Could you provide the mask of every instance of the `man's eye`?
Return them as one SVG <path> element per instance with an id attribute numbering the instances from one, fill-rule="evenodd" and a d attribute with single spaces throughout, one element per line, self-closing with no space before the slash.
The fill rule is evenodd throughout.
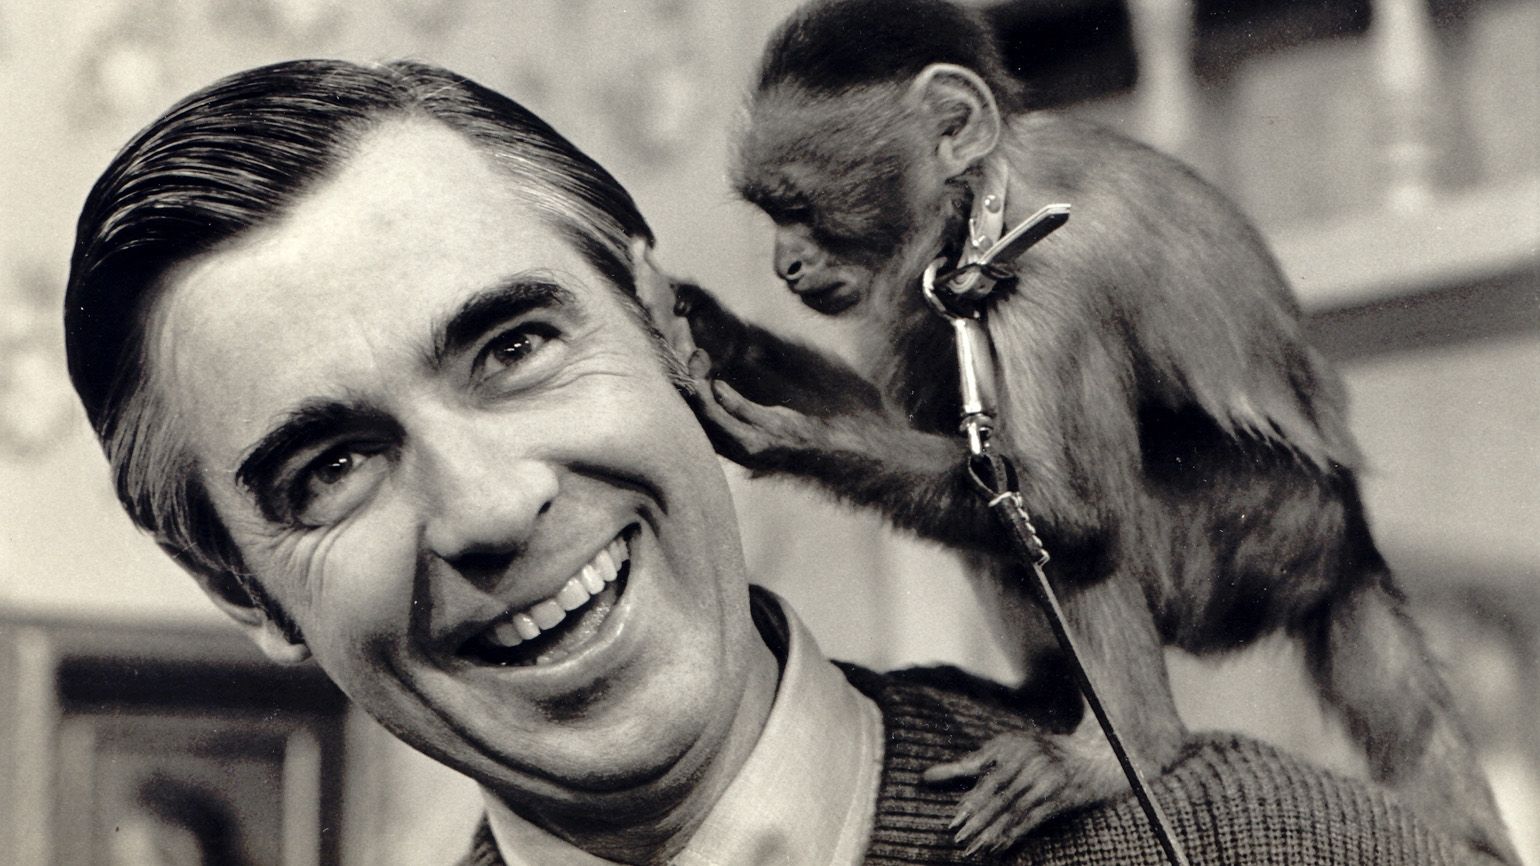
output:
<path id="1" fill-rule="evenodd" d="M 317 465 L 311 470 L 310 479 L 312 485 L 327 486 L 338 484 L 354 467 L 361 456 L 354 453 L 343 453 L 341 454 L 329 454 Z"/>
<path id="2" fill-rule="evenodd" d="M 292 513 L 299 522 L 314 526 L 322 526 L 337 522 L 365 501 L 383 477 L 387 461 L 383 450 L 356 445 L 345 445 L 330 449 L 306 466 L 297 480 L 291 497 Z"/>
<path id="3" fill-rule="evenodd" d="M 490 340 L 484 348 L 478 361 L 478 367 L 484 367 L 489 364 L 495 366 L 487 372 L 496 372 L 496 367 L 513 367 L 537 352 L 549 341 L 551 334 L 548 328 L 533 324 L 523 324 L 507 331 Z"/>
<path id="4" fill-rule="evenodd" d="M 556 329 L 548 324 L 537 322 L 523 322 L 493 337 L 485 344 L 477 355 L 471 372 L 477 381 L 490 383 L 531 362 L 532 358 L 541 354 L 557 335 Z M 523 381 L 522 377 L 509 382 Z"/>

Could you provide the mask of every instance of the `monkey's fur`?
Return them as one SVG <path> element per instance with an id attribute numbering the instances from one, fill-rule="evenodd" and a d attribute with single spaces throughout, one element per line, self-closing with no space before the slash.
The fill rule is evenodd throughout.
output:
<path id="1" fill-rule="evenodd" d="M 799 476 L 968 557 L 985 596 L 1019 638 L 1030 687 L 1069 689 L 1054 649 L 1001 531 L 964 474 L 951 332 L 917 291 L 919 272 L 937 255 L 955 255 L 986 159 L 1008 163 L 1007 228 L 1048 202 L 1072 202 L 1073 220 L 1009 266 L 1015 278 L 997 287 L 984 316 L 998 371 L 999 427 L 995 445 L 1016 463 L 1025 502 L 1054 560 L 1047 566 L 1111 714 L 1151 775 L 1175 759 L 1185 732 L 1169 692 L 1161 645 L 1203 654 L 1229 651 L 1281 630 L 1299 642 L 1319 692 L 1365 749 L 1373 775 L 1464 836 L 1476 852 L 1516 863 L 1451 702 L 1369 532 L 1353 471 L 1360 461 L 1346 424 L 1341 384 L 1302 336 L 1299 313 L 1281 273 L 1254 229 L 1220 194 L 1175 161 L 1095 126 L 1028 110 L 972 16 L 940 3 L 857 0 L 805 6 L 771 38 L 738 153 L 737 187 L 777 222 L 776 270 L 810 307 L 860 320 L 865 377 L 827 357 L 738 320 L 695 286 L 680 287 L 675 310 L 686 318 L 700 413 L 721 452 L 758 473 Z M 992 741 L 971 759 L 931 770 L 930 779 L 977 778 L 964 802 L 959 840 L 975 847 L 1004 847 L 1056 812 L 1126 792 L 1126 784 L 1093 719 L 1070 692 L 1068 713 L 1050 714 L 1035 734 Z"/>

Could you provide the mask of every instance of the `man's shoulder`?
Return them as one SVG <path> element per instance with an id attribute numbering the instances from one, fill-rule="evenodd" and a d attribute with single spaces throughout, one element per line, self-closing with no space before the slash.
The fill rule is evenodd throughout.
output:
<path id="1" fill-rule="evenodd" d="M 1177 762 L 1151 784 L 1195 863 L 1297 864 L 1451 864 L 1464 861 L 1459 846 L 1384 791 L 1366 783 L 1337 775 L 1254 739 L 1232 734 L 1204 734 L 1191 737 Z M 886 755 L 868 863 L 1134 864 L 1162 864 L 1161 852 L 1132 796 L 1053 819 L 1007 856 L 994 860 L 969 859 L 951 845 L 950 822 L 964 789 L 927 786 L 919 778 L 927 767 L 968 755 L 995 734 L 1027 729 L 1034 723 L 1015 708 L 1021 704 L 1009 688 L 952 667 L 912 668 L 884 673 L 840 663 L 849 681 L 879 706 L 885 725 Z"/>

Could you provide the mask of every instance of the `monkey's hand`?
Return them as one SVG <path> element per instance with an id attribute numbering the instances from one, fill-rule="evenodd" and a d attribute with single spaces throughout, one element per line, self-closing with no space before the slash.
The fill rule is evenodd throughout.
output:
<path id="1" fill-rule="evenodd" d="M 728 382 L 744 398 L 764 405 L 785 406 L 802 413 L 826 417 L 879 410 L 883 403 L 877 388 L 840 359 L 740 319 L 700 286 L 664 275 L 655 266 L 643 241 L 633 245 L 637 293 L 651 320 L 681 364 L 686 364 L 697 348 L 707 352 L 713 377 Z"/>
<path id="2" fill-rule="evenodd" d="M 749 469 L 764 471 L 786 470 L 836 452 L 863 452 L 864 445 L 859 434 L 864 419 L 850 415 L 821 416 L 805 413 L 788 406 L 760 404 L 746 397 L 732 385 L 717 376 L 711 356 L 704 349 L 696 349 L 688 361 L 688 370 L 696 389 L 695 410 L 720 454 Z M 889 424 L 887 420 L 867 419 L 868 423 Z"/>
<path id="3" fill-rule="evenodd" d="M 1031 830 L 1058 813 L 1104 799 L 1117 791 L 1116 763 L 1111 766 L 1114 775 L 1109 776 L 1107 762 L 1112 756 L 1092 747 L 1092 754 L 1083 754 L 1080 738 L 1027 731 L 997 735 L 975 752 L 958 761 L 934 766 L 924 772 L 923 780 L 930 785 L 972 779 L 973 787 L 962 797 L 952 824 L 959 844 L 966 846 L 969 855 L 982 851 L 1004 851 L 1022 839 Z"/>
<path id="4" fill-rule="evenodd" d="M 687 362 L 698 346 L 708 352 L 720 368 L 728 368 L 742 363 L 741 358 L 755 342 L 774 339 L 733 315 L 708 291 L 693 283 L 668 274 L 658 267 L 644 239 L 636 239 L 631 247 L 636 293 L 651 321 L 682 364 Z"/>

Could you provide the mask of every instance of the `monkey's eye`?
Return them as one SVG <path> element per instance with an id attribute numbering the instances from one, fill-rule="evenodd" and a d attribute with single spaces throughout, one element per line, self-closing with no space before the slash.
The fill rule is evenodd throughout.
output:
<path id="1" fill-rule="evenodd" d="M 746 192 L 744 197 L 765 214 L 778 225 L 783 226 L 799 224 L 809 225 L 815 216 L 814 210 L 806 197 L 792 190 L 781 190 L 769 192 L 758 190 Z"/>
<path id="2" fill-rule="evenodd" d="M 780 226 L 811 225 L 814 218 L 814 213 L 811 207 L 804 205 L 779 205 L 765 207 L 764 210 L 774 223 Z"/>

